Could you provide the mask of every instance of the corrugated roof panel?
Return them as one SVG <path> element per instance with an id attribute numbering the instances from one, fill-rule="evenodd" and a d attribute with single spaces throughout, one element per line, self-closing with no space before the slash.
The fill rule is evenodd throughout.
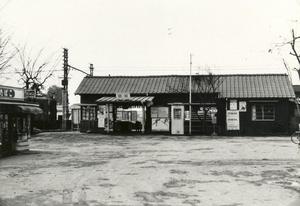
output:
<path id="1" fill-rule="evenodd" d="M 104 78 L 104 80 L 101 85 L 98 86 L 102 86 L 101 87 L 97 88 L 99 89 L 98 91 L 100 90 L 101 91 L 105 94 L 106 94 L 110 93 L 108 92 L 111 91 L 111 85 L 115 83 L 111 81 L 110 77 L 106 77 L 108 78 Z M 102 89 L 100 88 L 102 87 Z"/>
<path id="2" fill-rule="evenodd" d="M 277 96 L 282 97 L 281 82 L 279 78 L 276 78 L 275 81 L 276 83 L 272 86 L 274 86 L 273 90 L 276 91 L 277 95 Z"/>
<path id="3" fill-rule="evenodd" d="M 242 81 L 242 85 L 243 91 L 242 98 L 246 97 L 248 95 L 247 86 L 247 82 L 244 80 L 246 79 L 241 77 Z"/>
<path id="4" fill-rule="evenodd" d="M 272 97 L 273 96 L 273 92 L 271 88 L 272 88 L 271 85 L 271 83 L 270 78 L 266 78 L 266 87 L 265 85 L 266 94 L 264 94 L 268 97 Z"/>
<path id="5" fill-rule="evenodd" d="M 294 91 L 290 82 L 289 83 L 289 78 L 287 77 L 282 77 L 288 80 L 284 81 L 283 82 L 284 86 L 282 87 L 285 89 L 284 94 L 290 93 L 294 93 Z"/>
<path id="6" fill-rule="evenodd" d="M 149 79 L 145 78 L 141 78 L 142 82 L 142 91 L 141 89 L 142 93 L 147 93 L 147 87 L 148 85 L 147 80 Z"/>
<path id="7" fill-rule="evenodd" d="M 128 92 L 133 94 L 170 93 L 178 92 L 181 93 L 187 93 L 189 89 L 189 76 L 185 75 L 179 76 L 172 75 L 174 76 L 160 76 L 116 77 L 85 77 L 79 85 L 76 91 L 76 94 L 113 94 L 117 92 Z M 292 86 L 288 79 L 287 75 L 278 74 L 262 75 L 223 75 L 219 76 L 224 80 L 218 89 L 220 93 L 220 97 L 235 98 L 253 98 L 284 97 L 290 98 L 295 96 Z M 193 92 L 200 92 L 194 80 L 193 81 Z"/>
<path id="8" fill-rule="evenodd" d="M 252 98 L 255 97 L 258 93 L 256 88 L 258 87 L 257 83 L 256 79 L 257 81 L 257 78 L 252 78 L 248 77 L 248 79 L 251 91 L 251 95 L 248 97 Z"/>

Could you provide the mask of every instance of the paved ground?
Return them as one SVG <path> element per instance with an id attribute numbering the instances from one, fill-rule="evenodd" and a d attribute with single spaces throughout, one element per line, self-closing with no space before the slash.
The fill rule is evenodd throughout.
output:
<path id="1" fill-rule="evenodd" d="M 0 206 L 7 206 L 31 205 L 35 206 L 76 205 L 157 206 L 166 206 L 183 205 L 187 206 L 200 205 L 208 206 L 212 205 L 229 206 L 249 205 L 292 206 L 300 205 L 299 197 L 300 187 L 300 151 L 297 146 L 291 143 L 288 137 L 249 137 L 221 138 L 153 136 L 135 136 L 131 137 L 117 136 L 108 136 L 96 134 L 62 133 L 43 133 L 34 137 L 31 141 L 31 153 L 0 159 Z"/>

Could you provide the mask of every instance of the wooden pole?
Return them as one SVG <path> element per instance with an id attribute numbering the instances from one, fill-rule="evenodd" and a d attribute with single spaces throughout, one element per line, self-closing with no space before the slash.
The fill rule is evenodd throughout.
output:
<path id="1" fill-rule="evenodd" d="M 192 102 L 192 54 L 190 54 L 190 68 L 189 83 L 189 117 L 190 115 L 189 124 L 189 135 L 191 135 L 191 131 L 192 117 L 192 110 L 191 106 Z"/>

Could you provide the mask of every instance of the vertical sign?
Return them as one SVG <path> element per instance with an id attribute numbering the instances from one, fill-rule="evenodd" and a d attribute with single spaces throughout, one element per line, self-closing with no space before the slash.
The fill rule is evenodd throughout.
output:
<path id="1" fill-rule="evenodd" d="M 239 112 L 240 111 L 234 110 L 227 110 L 226 119 L 227 126 L 227 130 L 240 130 Z"/>
<path id="2" fill-rule="evenodd" d="M 237 100 L 230 100 L 230 101 L 229 109 L 232 110 L 237 110 L 238 109 L 237 106 Z"/>

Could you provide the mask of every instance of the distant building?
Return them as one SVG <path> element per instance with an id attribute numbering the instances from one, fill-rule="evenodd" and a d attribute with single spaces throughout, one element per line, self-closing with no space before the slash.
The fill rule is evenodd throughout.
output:
<path id="1" fill-rule="evenodd" d="M 42 109 L 42 113 L 38 115 L 35 116 L 32 123 L 33 127 L 43 130 L 49 130 L 58 129 L 60 126 L 56 118 L 57 118 L 57 111 L 56 100 L 54 99 L 49 98 L 45 96 L 41 97 L 39 97 L 31 98 L 26 101 L 28 101 L 35 104 L 38 104 L 41 109 Z"/>
<path id="2" fill-rule="evenodd" d="M 190 117 L 192 134 L 201 135 L 208 135 L 215 133 L 222 135 L 268 135 L 287 134 L 296 129 L 292 124 L 295 106 L 295 94 L 292 86 L 286 74 L 245 74 L 241 75 L 192 75 L 192 114 L 189 113 L 189 76 L 185 75 L 150 76 L 103 76 L 85 77 L 81 82 L 75 93 L 80 96 L 81 115 L 80 120 L 80 131 L 85 132 L 93 131 L 104 132 L 137 132 L 152 133 L 161 132 L 181 135 L 189 133 L 189 123 Z M 209 84 L 213 85 L 209 90 Z"/>

